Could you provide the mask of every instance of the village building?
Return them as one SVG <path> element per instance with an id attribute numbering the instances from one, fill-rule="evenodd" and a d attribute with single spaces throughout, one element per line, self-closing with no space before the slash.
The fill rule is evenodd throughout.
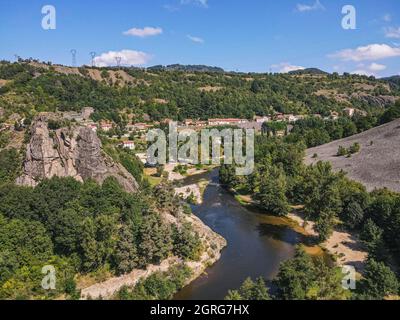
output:
<path id="1" fill-rule="evenodd" d="M 130 132 L 135 131 L 145 132 L 149 129 L 153 127 L 153 126 L 146 123 L 134 123 L 136 124 L 131 124 L 127 126 L 127 130 Z"/>
<path id="2" fill-rule="evenodd" d="M 241 124 L 246 123 L 249 121 L 245 119 L 229 118 L 223 119 L 217 118 L 215 119 L 209 119 L 208 121 L 208 125 L 210 126 L 214 126 L 233 125 L 237 125 Z"/>
<path id="3" fill-rule="evenodd" d="M 274 121 L 281 122 L 286 120 L 285 115 L 281 113 L 278 113 L 274 115 L 273 118 Z"/>
<path id="4" fill-rule="evenodd" d="M 202 121 L 198 120 L 200 121 L 195 121 L 194 124 L 194 126 L 199 128 L 204 127 L 208 126 L 207 125 L 207 121 Z"/>
<path id="5" fill-rule="evenodd" d="M 113 127 L 112 123 L 110 122 L 106 122 L 104 121 L 100 123 L 100 129 L 105 132 L 109 132 Z"/>
<path id="6" fill-rule="evenodd" d="M 187 128 L 191 127 L 195 129 L 196 129 L 208 126 L 207 125 L 207 121 L 196 120 L 190 119 L 185 119 L 182 124 L 182 127 Z"/>
<path id="7" fill-rule="evenodd" d="M 255 116 L 254 119 L 255 122 L 260 123 L 269 122 L 271 119 L 271 117 L 265 116 Z"/>
<path id="8" fill-rule="evenodd" d="M 292 123 L 298 121 L 298 120 L 297 116 L 296 116 L 292 114 L 286 114 L 288 115 L 284 115 L 285 121 L 288 121 L 286 122 Z"/>
<path id="9" fill-rule="evenodd" d="M 122 147 L 130 150 L 134 150 L 135 148 L 135 143 L 132 141 L 123 141 L 122 143 Z"/>
<path id="10" fill-rule="evenodd" d="M 195 122 L 193 119 L 185 119 L 183 123 L 185 127 L 193 126 Z"/>

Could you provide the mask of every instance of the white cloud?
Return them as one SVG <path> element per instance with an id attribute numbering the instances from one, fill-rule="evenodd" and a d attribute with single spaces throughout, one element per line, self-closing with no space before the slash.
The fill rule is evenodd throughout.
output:
<path id="1" fill-rule="evenodd" d="M 368 69 L 371 71 L 375 71 L 373 72 L 385 70 L 388 67 L 384 66 L 386 65 L 378 64 L 374 62 L 373 64 L 372 62 L 372 64 L 368 66 Z"/>
<path id="2" fill-rule="evenodd" d="M 123 32 L 124 35 L 131 36 L 135 36 L 144 38 L 145 37 L 154 36 L 162 34 L 163 32 L 162 28 L 156 27 L 158 28 L 150 27 L 145 27 L 143 28 L 133 28 Z"/>
<path id="3" fill-rule="evenodd" d="M 152 59 L 152 55 L 140 51 L 128 50 L 122 50 L 120 51 L 111 51 L 104 53 L 99 56 L 95 57 L 94 61 L 96 66 L 100 67 L 113 66 L 117 64 L 116 60 L 117 56 L 121 58 L 121 65 L 134 66 L 140 65 L 144 65 Z"/>
<path id="4" fill-rule="evenodd" d="M 373 72 L 362 69 L 357 69 L 359 70 L 355 70 L 350 73 L 353 74 L 362 75 L 369 76 L 375 76 L 375 74 Z"/>
<path id="5" fill-rule="evenodd" d="M 163 8 L 168 11 L 171 12 L 175 12 L 179 10 L 179 7 L 174 5 L 168 4 L 164 5 L 163 4 Z"/>
<path id="6" fill-rule="evenodd" d="M 313 5 L 301 4 L 297 4 L 296 7 L 297 11 L 302 12 L 314 11 L 319 10 L 325 10 L 325 8 L 321 3 L 319 0 L 316 0 L 314 4 Z"/>
<path id="7" fill-rule="evenodd" d="M 356 61 L 356 62 L 368 60 L 376 60 L 400 56 L 400 48 L 395 48 L 385 44 L 370 44 L 370 45 L 359 47 L 355 49 L 344 49 L 328 56 L 332 58 L 337 58 L 346 61 Z"/>
<path id="8" fill-rule="evenodd" d="M 201 44 L 205 42 L 204 39 L 203 39 L 199 37 L 188 35 L 187 34 L 187 38 L 196 43 L 201 43 Z"/>
<path id="9" fill-rule="evenodd" d="M 386 14 L 382 17 L 383 21 L 387 22 L 391 22 L 392 21 L 392 17 L 391 14 Z"/>
<path id="10" fill-rule="evenodd" d="M 297 70 L 303 70 L 306 68 L 302 66 L 299 66 L 293 65 L 287 62 L 282 62 L 284 63 L 276 64 L 271 66 L 272 68 L 278 70 L 278 72 L 282 73 L 286 73 Z"/>
<path id="11" fill-rule="evenodd" d="M 400 39 L 400 27 L 387 27 L 385 28 L 384 29 L 385 35 L 387 38 L 391 38 Z"/>
<path id="12" fill-rule="evenodd" d="M 182 0 L 179 2 L 183 5 L 189 4 L 193 4 L 206 8 L 208 8 L 208 0 Z"/>
<path id="13" fill-rule="evenodd" d="M 386 65 L 380 64 L 374 62 L 368 65 L 364 65 L 363 63 L 358 64 L 357 67 L 358 69 L 355 70 L 350 73 L 355 74 L 370 76 L 373 76 L 377 77 L 378 75 L 377 73 L 386 69 L 387 67 Z"/>

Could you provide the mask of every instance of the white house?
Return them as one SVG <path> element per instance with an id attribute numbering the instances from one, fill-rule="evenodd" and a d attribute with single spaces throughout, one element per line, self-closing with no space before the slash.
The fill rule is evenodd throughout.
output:
<path id="1" fill-rule="evenodd" d="M 124 148 L 128 149 L 133 150 L 135 149 L 135 145 L 133 141 L 123 141 L 122 144 L 123 148 Z"/>
<path id="2" fill-rule="evenodd" d="M 113 126 L 112 125 L 111 123 L 107 122 L 102 122 L 100 125 L 101 130 L 105 132 L 107 132 L 111 130 Z"/>
<path id="3" fill-rule="evenodd" d="M 267 116 L 255 116 L 254 119 L 257 123 L 261 123 L 268 122 L 272 119 L 271 118 Z"/>
<path id="4" fill-rule="evenodd" d="M 210 119 L 209 118 L 208 123 L 210 126 L 214 126 L 231 125 L 236 125 L 246 123 L 249 121 L 245 119 L 228 118 L 224 119 L 215 118 L 217 119 Z"/>

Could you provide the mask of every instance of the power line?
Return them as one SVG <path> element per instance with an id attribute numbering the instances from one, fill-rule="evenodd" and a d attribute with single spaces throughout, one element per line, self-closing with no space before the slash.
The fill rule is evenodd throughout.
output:
<path id="1" fill-rule="evenodd" d="M 75 67 L 76 67 L 77 62 L 76 59 L 77 50 L 75 49 L 71 49 L 70 52 L 72 56 L 72 66 Z"/>
<path id="2" fill-rule="evenodd" d="M 115 59 L 117 63 L 117 67 L 120 68 L 122 57 L 118 56 L 116 57 L 115 58 Z"/>
<path id="3" fill-rule="evenodd" d="M 90 55 L 92 59 L 91 60 L 92 67 L 95 67 L 95 62 L 96 52 L 92 51 L 94 52 L 90 52 Z"/>

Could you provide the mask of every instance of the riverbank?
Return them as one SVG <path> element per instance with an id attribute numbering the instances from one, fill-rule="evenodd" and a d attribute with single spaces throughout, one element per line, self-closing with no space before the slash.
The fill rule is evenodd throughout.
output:
<path id="1" fill-rule="evenodd" d="M 333 256 L 335 261 L 338 266 L 353 266 L 359 274 L 363 272 L 368 253 L 366 252 L 364 247 L 357 236 L 345 231 L 334 230 L 331 236 L 324 242 L 320 246 L 325 249 Z M 303 215 L 297 212 L 298 213 L 291 213 L 287 216 L 295 221 L 306 230 L 307 234 L 314 236 L 318 236 L 318 233 L 314 229 L 314 222 L 305 220 Z"/>
<path id="2" fill-rule="evenodd" d="M 359 274 L 363 272 L 368 253 L 367 253 L 358 236 L 347 231 L 341 230 L 334 230 L 329 239 L 317 246 L 330 254 L 337 265 L 341 267 L 346 266 L 353 266 Z M 297 224 L 303 231 L 306 236 L 317 237 L 318 235 L 314 228 L 315 223 L 311 221 L 306 221 L 304 215 L 297 210 L 302 208 L 299 206 L 293 207 L 293 211 L 286 216 Z M 249 206 L 258 207 L 258 204 L 248 195 L 240 195 L 233 190 L 229 190 L 234 193 L 236 199 L 244 206 Z M 317 252 L 319 255 L 319 250 L 316 249 L 316 246 L 311 247 L 305 246 L 307 252 L 313 255 Z"/>
<path id="3" fill-rule="evenodd" d="M 184 222 L 180 221 L 175 217 L 169 214 L 161 213 L 163 220 L 171 224 L 176 224 L 189 223 L 195 232 L 197 232 L 202 242 L 203 248 L 203 253 L 198 261 L 186 261 L 174 256 L 164 260 L 158 265 L 150 265 L 145 269 L 136 269 L 128 274 L 116 277 L 112 277 L 106 280 L 84 287 L 79 287 L 81 290 L 81 299 L 113 299 L 113 297 L 123 286 L 133 287 L 141 280 L 145 279 L 156 272 L 165 272 L 174 265 L 183 263 L 191 269 L 192 273 L 191 277 L 185 282 L 186 286 L 203 274 L 205 270 L 221 258 L 221 252 L 228 242 L 222 236 L 215 232 L 205 224 L 194 214 L 183 216 Z M 203 194 L 209 182 L 207 179 L 200 179 L 197 183 L 181 187 L 174 188 L 176 193 L 185 198 L 192 196 L 199 204 L 202 203 Z M 205 173 L 209 170 L 191 170 L 191 176 L 197 175 Z M 172 176 L 172 181 L 181 180 L 186 178 L 178 174 Z M 169 167 L 172 173 L 172 167 Z"/>
<path id="4" fill-rule="evenodd" d="M 190 223 L 195 231 L 198 233 L 204 246 L 202 255 L 198 261 L 186 261 L 174 256 L 164 260 L 158 265 L 150 265 L 145 269 L 136 269 L 125 275 L 110 278 L 106 280 L 89 286 L 81 289 L 81 300 L 92 299 L 113 299 L 113 297 L 123 286 L 133 287 L 141 280 L 145 279 L 156 272 L 166 272 L 171 267 L 176 264 L 184 264 L 192 270 L 192 276 L 186 281 L 185 286 L 202 275 L 206 268 L 212 265 L 220 259 L 222 249 L 227 245 L 226 240 L 221 236 L 213 231 L 194 215 L 185 217 L 185 222 Z M 171 215 L 168 219 L 174 220 L 176 218 Z"/>

